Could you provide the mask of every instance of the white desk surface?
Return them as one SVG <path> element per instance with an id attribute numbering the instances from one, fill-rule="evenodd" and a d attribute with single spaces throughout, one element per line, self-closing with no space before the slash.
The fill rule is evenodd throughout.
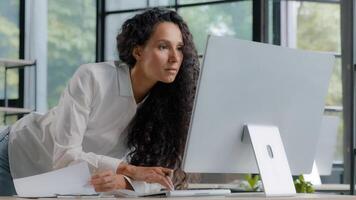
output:
<path id="1" fill-rule="evenodd" d="M 301 199 L 312 199 L 331 200 L 352 199 L 356 200 L 356 196 L 342 195 L 338 195 L 316 194 L 298 194 L 297 196 L 291 197 L 268 197 L 270 198 L 262 197 L 252 197 L 254 196 L 246 197 L 183 197 L 169 198 L 167 199 L 182 200 L 192 199 L 199 200 L 249 200 L 254 199 L 259 200 L 263 199 L 272 200 L 280 200 Z M 60 198 L 63 199 L 67 199 L 65 200 L 72 199 L 92 200 L 97 199 L 110 200 L 119 199 L 117 198 L 102 198 L 84 197 L 80 198 L 79 197 L 75 198 Z M 24 200 L 24 198 L 8 197 L 0 197 L 0 200 Z M 161 197 L 154 198 L 152 197 L 147 197 L 145 198 L 128 198 L 132 200 L 137 199 L 158 200 L 165 199 Z M 46 199 L 48 200 L 52 200 L 55 198 L 48 198 Z M 43 200 L 47 198 L 41 198 L 41 200 Z"/>
<path id="2" fill-rule="evenodd" d="M 318 192 L 322 192 L 324 191 L 329 192 L 327 191 L 338 192 L 349 192 L 350 188 L 350 185 L 348 184 L 323 184 L 321 185 L 313 185 L 314 189 Z M 208 188 L 212 188 L 216 189 L 221 188 L 236 188 L 236 185 L 232 184 L 209 184 L 203 183 L 201 184 L 189 184 L 189 188 L 193 188 L 192 189 L 196 188 L 201 189 Z"/>
<path id="3" fill-rule="evenodd" d="M 350 185 L 348 184 L 323 184 L 321 185 L 314 185 L 315 190 L 320 191 L 326 191 L 330 190 L 335 191 L 349 191 L 350 189 Z"/>

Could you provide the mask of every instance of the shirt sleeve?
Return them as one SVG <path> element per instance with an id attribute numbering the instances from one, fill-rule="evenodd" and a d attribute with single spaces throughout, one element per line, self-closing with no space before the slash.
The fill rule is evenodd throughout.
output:
<path id="1" fill-rule="evenodd" d="M 91 171 L 100 170 L 111 170 L 115 172 L 121 161 L 122 160 L 89 152 L 84 152 L 82 146 L 83 137 L 86 130 L 91 108 L 91 103 L 93 98 L 96 85 L 92 70 L 90 69 L 90 65 L 82 65 L 75 73 L 69 82 L 62 95 L 56 110 L 56 116 L 54 121 L 52 122 L 51 129 L 54 139 L 53 160 L 53 168 L 56 169 L 62 168 L 72 164 L 84 161 L 88 163 Z"/>

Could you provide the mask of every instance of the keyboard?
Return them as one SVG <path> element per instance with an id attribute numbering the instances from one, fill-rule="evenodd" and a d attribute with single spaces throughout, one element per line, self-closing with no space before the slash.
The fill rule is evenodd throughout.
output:
<path id="1" fill-rule="evenodd" d="M 101 194 L 104 196 L 108 196 L 112 195 L 116 197 L 151 197 L 156 196 L 177 197 L 188 197 L 207 196 L 226 196 L 232 193 L 230 189 L 195 189 L 183 190 L 165 191 L 167 190 L 157 192 L 147 193 L 138 193 L 134 191 L 130 190 L 120 189 L 122 190 L 116 190 L 112 192 L 108 192 Z"/>
<path id="2" fill-rule="evenodd" d="M 225 196 L 231 194 L 231 190 L 227 189 L 195 189 L 193 190 L 182 190 L 166 191 L 166 196 L 169 197 L 187 197 L 204 196 Z"/>

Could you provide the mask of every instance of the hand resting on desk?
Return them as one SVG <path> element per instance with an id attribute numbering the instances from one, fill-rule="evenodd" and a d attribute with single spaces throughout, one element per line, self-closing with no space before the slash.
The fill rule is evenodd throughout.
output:
<path id="1" fill-rule="evenodd" d="M 128 189 L 132 190 L 133 189 L 130 184 L 125 178 L 124 175 L 134 180 L 139 181 L 144 181 L 148 183 L 158 183 L 165 187 L 166 189 L 170 190 L 174 190 L 174 186 L 171 178 L 173 174 L 173 170 L 167 168 L 159 167 L 141 167 L 132 165 L 126 164 L 121 164 L 118 168 L 116 173 L 110 170 L 98 173 L 92 176 L 90 183 L 94 186 L 96 192 L 109 192 L 118 189 Z"/>
<path id="2" fill-rule="evenodd" d="M 162 167 L 146 167 L 136 166 L 125 163 L 121 163 L 118 168 L 116 173 L 118 174 L 122 174 L 131 178 L 134 180 L 139 181 L 144 181 L 148 183 L 156 183 L 160 184 L 168 190 L 174 190 L 174 186 L 172 180 L 173 174 L 173 170 L 171 169 L 166 168 Z"/>
<path id="3" fill-rule="evenodd" d="M 95 189 L 96 192 L 109 192 L 118 189 L 131 189 L 132 191 L 132 188 L 128 182 L 124 177 L 125 176 L 118 174 L 113 173 L 115 172 L 108 170 L 110 171 L 106 171 L 98 173 L 92 176 L 91 179 L 90 183 L 92 184 Z"/>

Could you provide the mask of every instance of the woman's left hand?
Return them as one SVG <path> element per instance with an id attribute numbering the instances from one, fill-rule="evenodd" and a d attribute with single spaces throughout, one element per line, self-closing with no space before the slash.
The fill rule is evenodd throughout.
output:
<path id="1" fill-rule="evenodd" d="M 92 176 L 90 182 L 94 187 L 96 192 L 107 192 L 112 191 L 118 189 L 130 189 L 129 185 L 123 175 L 117 174 L 116 174 L 112 171 L 105 171 L 96 174 Z"/>

